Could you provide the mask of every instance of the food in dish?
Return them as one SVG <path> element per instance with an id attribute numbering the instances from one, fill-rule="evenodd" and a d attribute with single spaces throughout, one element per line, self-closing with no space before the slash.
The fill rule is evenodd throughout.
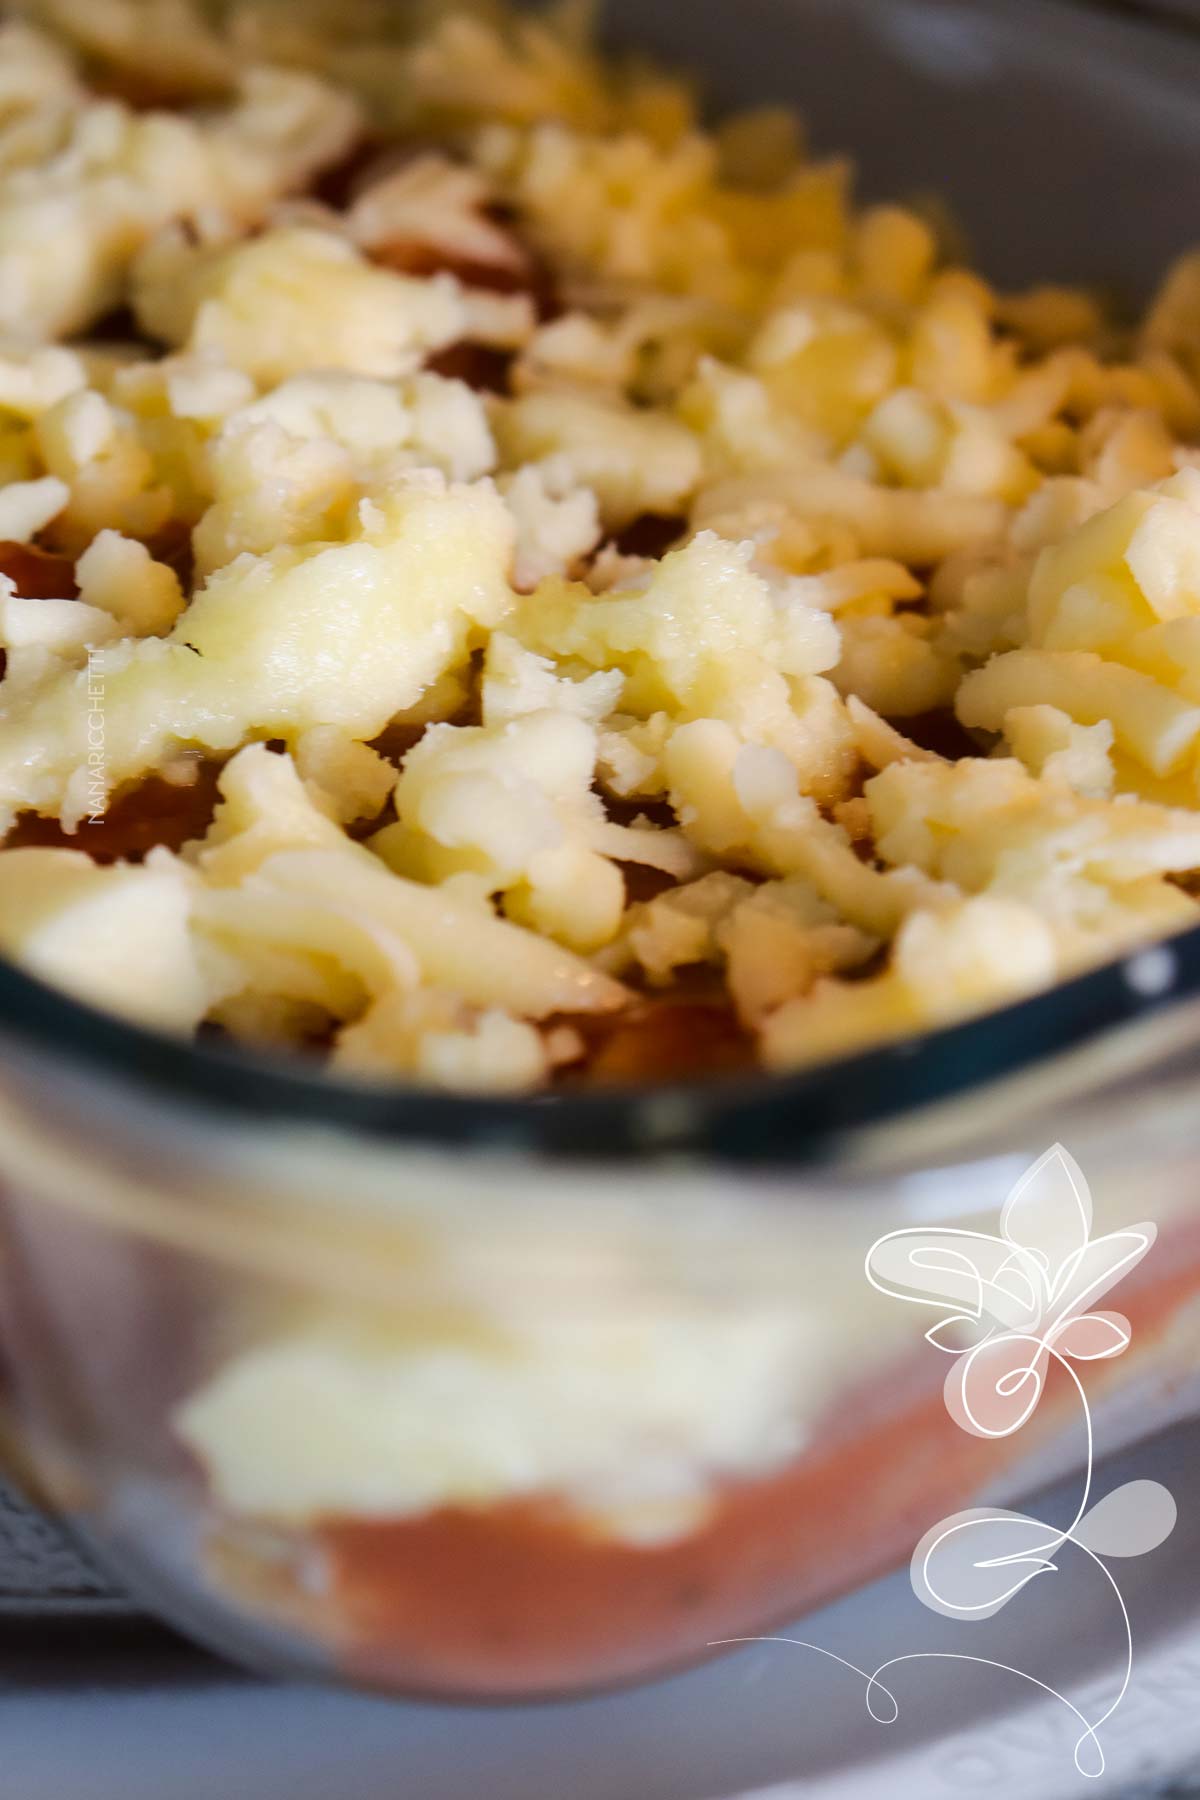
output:
<path id="1" fill-rule="evenodd" d="M 1136 327 L 1076 291 L 1004 294 L 957 264 L 921 212 L 855 202 L 847 164 L 811 156 L 795 119 L 773 109 L 703 128 L 687 81 L 595 53 L 573 18 L 437 10 L 400 25 L 236 6 L 223 20 L 114 2 L 101 10 L 50 3 L 3 27 L 4 110 L 0 125 L 0 826 L 0 947 L 31 971 L 144 1024 L 321 1051 L 336 1072 L 494 1091 L 800 1064 L 987 1009 L 1194 922 L 1200 831 L 1200 259 L 1184 258 Z"/>

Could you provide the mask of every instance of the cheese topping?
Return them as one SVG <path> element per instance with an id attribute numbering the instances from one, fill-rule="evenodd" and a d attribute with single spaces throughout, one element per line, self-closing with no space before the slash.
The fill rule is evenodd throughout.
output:
<path id="1" fill-rule="evenodd" d="M 184 0 L 38 0 L 0 39 L 0 816 L 0 883 L 29 891 L 3 922 L 5 950 L 43 975 L 137 1018 L 273 1043 L 323 1045 L 340 1071 L 513 1092 L 588 1073 L 600 1037 L 571 1020 L 699 990 L 752 1060 L 780 1069 L 1005 1002 L 1193 921 L 1200 846 L 1200 408 L 1200 260 L 1182 260 L 1137 330 L 1120 329 L 1092 297 L 1052 287 L 1006 295 L 952 262 L 930 223 L 900 206 L 856 207 L 848 165 L 812 159 L 791 116 L 772 108 L 706 129 L 687 83 L 598 55 L 577 19 L 429 9 L 402 29 L 351 2 L 336 25 L 306 7 L 273 22 L 236 3 L 216 22 Z M 182 811 L 216 779 L 219 813 L 89 862 L 92 822 L 137 815 L 143 791 L 176 784 Z M 80 949 L 110 916 L 100 973 Z"/>

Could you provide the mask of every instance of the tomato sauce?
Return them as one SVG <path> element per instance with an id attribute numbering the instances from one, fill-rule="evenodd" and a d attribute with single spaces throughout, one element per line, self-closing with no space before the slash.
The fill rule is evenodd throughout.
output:
<path id="1" fill-rule="evenodd" d="M 116 796 L 95 823 L 85 819 L 74 833 L 67 833 L 57 819 L 26 813 L 19 817 L 4 843 L 7 848 L 35 846 L 83 850 L 101 865 L 121 860 L 140 863 L 152 848 L 162 845 L 176 852 L 183 844 L 204 835 L 211 823 L 219 797 L 217 787 L 220 764 L 198 759 L 194 765 L 194 780 L 183 786 L 154 775 Z"/>
<path id="2" fill-rule="evenodd" d="M 14 583 L 18 595 L 28 598 L 75 598 L 79 593 L 73 560 L 27 544 L 0 540 L 0 572 Z"/>
<path id="3" fill-rule="evenodd" d="M 588 1052 L 583 1063 L 568 1073 L 589 1085 L 637 1085 L 704 1078 L 748 1072 L 756 1067 L 755 1041 L 741 1026 L 730 1000 L 715 983 L 698 983 L 692 992 L 686 983 L 678 991 L 641 997 L 615 1015 L 569 1020 L 583 1037 Z"/>

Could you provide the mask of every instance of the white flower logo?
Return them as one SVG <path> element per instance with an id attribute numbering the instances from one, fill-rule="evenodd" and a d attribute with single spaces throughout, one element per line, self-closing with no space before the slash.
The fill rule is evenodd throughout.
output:
<path id="1" fill-rule="evenodd" d="M 879 1677 L 901 1663 L 930 1660 L 982 1663 L 1027 1681 L 1065 1704 L 1083 1727 L 1074 1752 L 1079 1774 L 1098 1778 L 1106 1765 L 1097 1733 L 1122 1702 L 1132 1673 L 1132 1633 L 1124 1600 L 1103 1559 L 1141 1555 L 1158 1547 L 1174 1529 L 1177 1508 L 1168 1490 L 1153 1481 L 1132 1481 L 1092 1504 L 1093 1426 L 1079 1367 L 1117 1357 L 1130 1345 L 1132 1330 L 1124 1315 L 1096 1305 L 1143 1258 L 1155 1242 L 1156 1228 L 1148 1222 L 1094 1239 L 1091 1191 L 1075 1160 L 1056 1145 L 1025 1174 L 1004 1203 L 998 1236 L 969 1231 L 910 1229 L 891 1233 L 874 1243 L 866 1258 L 866 1274 L 877 1291 L 904 1302 L 938 1309 L 940 1316 L 924 1335 L 933 1347 L 952 1359 L 944 1387 L 947 1409 L 960 1428 L 988 1440 L 1011 1437 L 1033 1417 L 1055 1369 L 1072 1385 L 1082 1410 L 1087 1452 L 1082 1497 L 1070 1527 L 1058 1530 L 1020 1512 L 982 1508 L 964 1510 L 925 1533 L 909 1565 L 913 1589 L 925 1607 L 956 1620 L 982 1622 L 994 1616 L 1036 1578 L 1057 1572 L 1056 1558 L 1070 1545 L 1092 1561 L 1107 1581 L 1119 1609 L 1125 1641 L 1124 1677 L 1115 1700 L 1099 1718 L 1090 1721 L 1070 1700 L 1026 1672 L 983 1656 L 928 1652 L 892 1659 L 872 1672 L 847 1664 L 867 1682 L 867 1708 L 883 1724 L 898 1717 L 898 1703 Z"/>
<path id="2" fill-rule="evenodd" d="M 961 1428 L 988 1439 L 1011 1436 L 1029 1420 L 1042 1398 L 1049 1366 L 1112 1359 L 1128 1348 L 1132 1328 L 1121 1313 L 1094 1310 L 1095 1303 L 1146 1255 L 1157 1235 L 1150 1222 L 1093 1240 L 1091 1192 L 1076 1162 L 1061 1146 L 1054 1146 L 1025 1174 L 1004 1203 L 998 1236 L 961 1230 L 903 1230 L 879 1239 L 866 1258 L 867 1277 L 880 1292 L 910 1303 L 937 1306 L 945 1315 L 925 1333 L 928 1343 L 955 1358 L 946 1380 L 946 1406 Z"/>

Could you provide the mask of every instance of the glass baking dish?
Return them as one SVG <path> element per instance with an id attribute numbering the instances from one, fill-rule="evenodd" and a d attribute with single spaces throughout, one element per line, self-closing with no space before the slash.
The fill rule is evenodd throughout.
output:
<path id="1" fill-rule="evenodd" d="M 447 1697 L 551 1696 L 641 1679 L 778 1624 L 906 1559 L 924 1531 L 954 1509 L 1078 1463 L 1086 1448 L 1069 1386 L 1052 1383 L 1030 1431 L 997 1440 L 962 1432 L 943 1403 L 944 1364 L 922 1337 L 931 1317 L 874 1289 L 863 1262 L 881 1235 L 911 1226 L 993 1231 L 1006 1194 L 1029 1163 L 1062 1139 L 1090 1179 L 1098 1234 L 1151 1218 L 1159 1241 L 1120 1291 L 1133 1346 L 1094 1374 L 1097 1439 L 1108 1449 L 1191 1409 L 1200 1295 L 1200 932 L 988 1017 L 796 1076 L 489 1103 L 333 1081 L 305 1065 L 161 1039 L 76 1004 L 7 967 L 0 968 L 0 1336 L 19 1448 L 41 1487 L 119 1578 L 166 1618 L 247 1665 Z M 1083 278 L 1143 290 L 1194 229 L 1189 177 L 1200 176 L 1200 40 L 1065 4 L 745 0 L 699 13 L 643 3 L 613 8 L 611 27 L 712 73 L 718 100 L 799 100 L 825 143 L 860 151 L 869 189 L 941 189 L 969 222 L 987 270 L 1001 280 Z"/>

